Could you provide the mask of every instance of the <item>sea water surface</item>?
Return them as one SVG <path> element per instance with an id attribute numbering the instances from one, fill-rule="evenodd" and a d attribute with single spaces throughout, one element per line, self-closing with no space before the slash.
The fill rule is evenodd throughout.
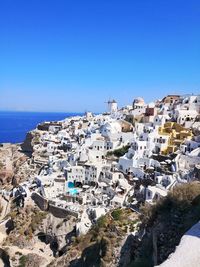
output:
<path id="1" fill-rule="evenodd" d="M 62 120 L 68 117 L 74 116 L 77 115 L 83 115 L 80 113 L 64 113 L 42 112 L 24 112 L 4 111 L 0 111 L 0 143 L 20 143 L 24 141 L 27 132 L 36 128 L 37 124 L 38 124 L 45 121 L 53 121 Z"/>

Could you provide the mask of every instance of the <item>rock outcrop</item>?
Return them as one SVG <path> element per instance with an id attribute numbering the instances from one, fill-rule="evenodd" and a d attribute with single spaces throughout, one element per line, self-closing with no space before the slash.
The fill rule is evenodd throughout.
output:
<path id="1" fill-rule="evenodd" d="M 182 238 L 179 245 L 176 248 L 175 252 L 171 254 L 169 258 L 163 263 L 158 267 L 186 267 L 190 266 L 191 267 L 195 267 L 200 266 L 200 249 L 199 251 L 200 245 L 200 222 L 196 223 L 189 231 L 188 230 Z"/>
<path id="2" fill-rule="evenodd" d="M 25 179 L 30 175 L 31 171 L 29 167 L 29 157 L 23 153 L 20 149 L 20 145 L 14 144 L 4 144 L 0 149 L 0 185 L 3 186 L 9 186 L 12 182 L 19 183 L 19 182 L 24 180 Z M 15 177 L 15 181 L 13 181 L 14 176 Z"/>

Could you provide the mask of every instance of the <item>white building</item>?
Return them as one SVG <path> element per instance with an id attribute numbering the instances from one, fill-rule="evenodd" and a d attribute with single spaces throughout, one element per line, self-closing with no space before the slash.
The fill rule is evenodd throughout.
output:
<path id="1" fill-rule="evenodd" d="M 114 120 L 116 121 L 112 121 L 105 123 L 102 127 L 101 125 L 100 132 L 102 135 L 102 136 L 106 137 L 110 137 L 111 138 L 117 134 L 121 133 L 122 131 L 121 125 L 118 121 Z"/>
<path id="2" fill-rule="evenodd" d="M 130 115 L 131 113 L 132 115 L 137 116 L 145 113 L 146 110 L 146 106 L 143 98 L 139 97 L 133 100 L 133 106 L 132 104 L 133 109 L 130 111 Z"/>
<path id="3" fill-rule="evenodd" d="M 101 170 L 101 165 L 95 164 L 96 165 L 92 164 L 86 164 L 84 165 L 85 171 L 85 183 L 88 184 L 92 183 L 92 182 L 96 183 L 98 182 Z"/>
<path id="4" fill-rule="evenodd" d="M 77 183 L 81 183 L 83 184 L 85 180 L 85 168 L 82 166 L 72 166 L 68 168 L 67 168 L 65 172 L 66 176 L 66 178 L 67 182 L 71 182 L 75 184 Z"/>
<path id="5" fill-rule="evenodd" d="M 167 190 L 164 188 L 156 186 L 148 186 L 145 191 L 145 198 L 146 202 L 153 203 L 151 202 L 156 201 L 163 197 L 167 196 Z"/>
<path id="6" fill-rule="evenodd" d="M 157 115 L 154 117 L 153 124 L 155 126 L 160 126 L 164 125 L 166 121 L 170 119 L 171 118 L 167 115 Z"/>
<path id="7" fill-rule="evenodd" d="M 184 124 L 186 128 L 187 127 L 191 127 L 192 123 L 194 123 L 195 120 L 198 114 L 199 113 L 195 110 L 185 109 L 179 109 L 175 111 L 175 116 L 177 120 L 177 124 L 178 123 L 182 125 Z"/>
<path id="8" fill-rule="evenodd" d="M 113 99 L 114 100 L 109 100 L 108 103 L 108 111 L 111 115 L 112 114 L 116 113 L 118 109 L 117 102 Z"/>

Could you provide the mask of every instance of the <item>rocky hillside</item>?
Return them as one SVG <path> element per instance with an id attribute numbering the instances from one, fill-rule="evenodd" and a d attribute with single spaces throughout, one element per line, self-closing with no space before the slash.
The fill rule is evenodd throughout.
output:
<path id="1" fill-rule="evenodd" d="M 129 210 L 117 210 L 100 218 L 95 226 L 91 229 L 87 235 L 75 238 L 65 254 L 48 265 L 50 267 L 57 267 L 61 266 L 72 267 L 88 267 L 92 266 L 119 267 L 152 267 L 165 261 L 172 252 L 174 252 L 182 237 L 192 226 L 200 220 L 200 183 L 194 181 L 194 183 L 182 185 L 175 188 L 169 193 L 167 197 L 156 204 L 152 206 L 146 205 L 141 208 L 141 214 L 139 217 L 136 213 Z M 137 228 L 138 231 L 136 235 L 134 233 Z"/>
<path id="2" fill-rule="evenodd" d="M 38 208 L 28 205 L 23 209 L 18 210 L 14 209 L 7 215 L 7 219 L 0 223 L 0 245 L 2 254 L 0 256 L 5 262 L 6 258 L 10 265 L 8 266 L 17 267 L 31 267 L 46 266 L 57 256 L 66 252 L 66 245 L 71 241 L 71 237 L 70 233 L 73 233 L 75 224 L 74 219 L 70 217 L 65 219 L 56 218 L 50 214 L 40 211 Z"/>
<path id="3" fill-rule="evenodd" d="M 174 252 L 182 237 L 192 226 L 200 220 L 200 182 L 193 182 L 195 183 L 186 184 L 175 187 L 168 195 L 168 196 L 160 201 L 155 205 L 150 207 L 147 205 L 143 207 L 140 218 L 142 222 L 141 229 L 145 229 L 145 233 L 137 249 L 135 250 L 133 259 L 128 266 L 133 267 L 140 267 L 138 266 L 151 267 L 166 260 L 171 253 Z"/>
<path id="4" fill-rule="evenodd" d="M 135 231 L 137 227 L 138 223 L 138 217 L 136 213 L 134 213 L 128 209 L 118 209 L 100 218 L 97 222 L 92 228 L 86 235 L 74 238 L 73 242 L 68 248 L 66 254 L 59 258 L 53 261 L 48 267 L 57 267 L 61 266 L 76 267 L 108 266 L 106 267 L 117 266 L 126 266 L 130 260 L 132 256 L 132 246 L 126 246 L 127 241 L 131 244 L 132 240 L 130 240 L 130 233 Z"/>
<path id="5" fill-rule="evenodd" d="M 42 165 L 33 164 L 33 159 L 32 155 L 34 151 L 33 146 L 39 142 L 40 134 L 36 131 L 32 131 L 27 134 L 25 141 L 21 144 L 2 144 L 0 147 L 0 185 L 2 188 L 6 187 L 11 189 L 11 184 L 19 183 L 29 178 L 29 176 L 37 174 Z"/>
<path id="6" fill-rule="evenodd" d="M 22 181 L 25 179 L 31 174 L 31 170 L 29 164 L 29 157 L 21 151 L 20 145 L 14 144 L 6 144 L 0 147 L 0 183 L 1 187 L 7 186 L 8 187 L 12 182 L 13 177 L 15 177 L 17 183 L 18 182 Z"/>
<path id="7" fill-rule="evenodd" d="M 28 132 L 26 135 L 26 137 L 24 141 L 21 145 L 21 150 L 28 155 L 31 156 L 34 150 L 33 151 L 33 147 L 35 144 L 39 144 L 40 140 L 40 135 L 38 131 L 33 130 L 33 131 Z"/>

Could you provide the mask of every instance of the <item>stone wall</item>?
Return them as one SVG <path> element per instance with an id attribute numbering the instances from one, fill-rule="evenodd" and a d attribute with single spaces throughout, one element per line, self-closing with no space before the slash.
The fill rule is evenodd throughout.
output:
<path id="1" fill-rule="evenodd" d="M 43 197 L 37 193 L 33 192 L 31 197 L 32 197 L 33 200 L 41 210 L 50 212 L 53 216 L 60 218 L 64 218 L 68 216 L 73 216 L 77 218 L 78 218 L 78 213 L 65 209 L 56 206 L 50 203 L 49 200 Z"/>
<path id="2" fill-rule="evenodd" d="M 49 208 L 48 211 L 53 215 L 56 217 L 60 218 L 64 218 L 70 215 L 71 216 L 73 216 L 77 218 L 78 217 L 78 213 L 73 212 L 69 210 L 64 209 L 53 205 L 51 204 L 49 204 Z"/>
<path id="3" fill-rule="evenodd" d="M 34 192 L 35 193 L 32 193 L 31 197 L 38 207 L 43 211 L 47 211 L 48 209 L 48 200 L 44 198 L 39 194 Z"/>

